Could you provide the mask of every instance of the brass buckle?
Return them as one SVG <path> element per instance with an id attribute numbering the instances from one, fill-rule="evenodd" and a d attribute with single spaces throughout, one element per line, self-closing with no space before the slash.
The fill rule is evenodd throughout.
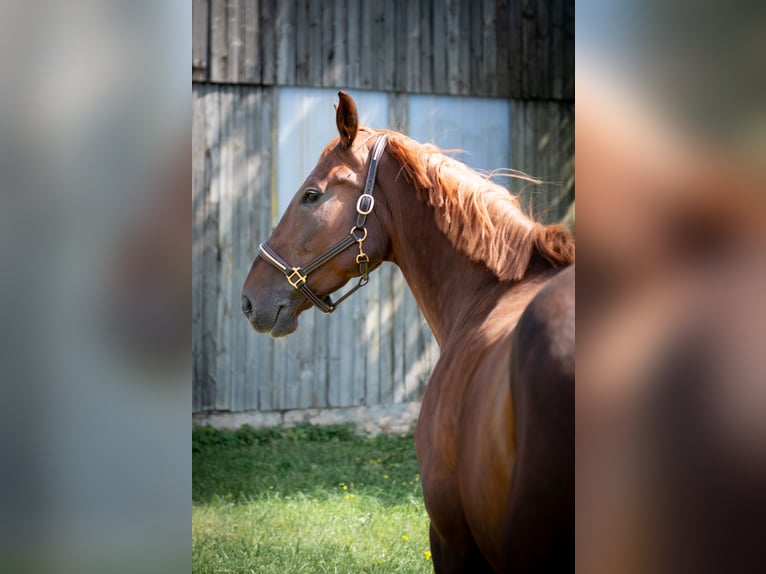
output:
<path id="1" fill-rule="evenodd" d="M 292 273 L 286 277 L 288 281 L 295 289 L 299 289 L 301 285 L 307 281 L 307 277 L 301 274 L 299 268 L 292 268 Z M 297 278 L 293 278 L 297 275 Z"/>

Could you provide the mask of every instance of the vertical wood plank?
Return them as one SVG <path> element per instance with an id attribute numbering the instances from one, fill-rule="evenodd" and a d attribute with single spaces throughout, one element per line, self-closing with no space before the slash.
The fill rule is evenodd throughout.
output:
<path id="1" fill-rule="evenodd" d="M 551 31 L 550 44 L 551 62 L 550 97 L 554 99 L 563 99 L 563 76 L 564 72 L 563 68 L 565 60 L 563 36 L 564 2 L 570 0 L 551 0 Z"/>
<path id="2" fill-rule="evenodd" d="M 448 93 L 454 95 L 460 93 L 462 81 L 460 63 L 460 4 L 459 0 L 446 0 L 446 51 L 447 67 Z"/>
<path id="3" fill-rule="evenodd" d="M 260 21 L 259 26 L 260 32 L 259 36 L 261 60 L 261 80 L 264 85 L 273 85 L 276 80 L 276 69 L 277 59 L 275 30 L 277 25 L 276 16 L 276 9 L 275 2 L 279 0 L 260 0 L 259 7 L 259 13 Z"/>
<path id="4" fill-rule="evenodd" d="M 360 64 L 359 73 L 360 87 L 366 89 L 371 89 L 373 86 L 373 77 L 374 67 L 376 62 L 373 56 L 373 40 L 372 36 L 373 32 L 373 2 L 369 1 L 361 2 L 360 19 L 359 23 L 360 29 Z"/>
<path id="5" fill-rule="evenodd" d="M 495 9 L 496 0 L 482 0 L 482 7 L 480 33 L 482 38 L 482 56 L 481 67 L 483 80 L 482 81 L 486 87 L 486 95 L 493 97 L 498 96 L 497 59 L 497 25 Z M 504 31 L 499 32 L 504 34 Z"/>
<path id="6" fill-rule="evenodd" d="M 393 404 L 393 342 L 392 331 L 394 308 L 392 285 L 394 266 L 390 263 L 384 263 L 378 271 L 380 276 L 379 289 L 381 303 L 379 309 L 380 348 L 379 361 L 379 404 Z"/>
<path id="7" fill-rule="evenodd" d="M 203 296 L 204 300 L 202 324 L 202 348 L 203 358 L 202 363 L 203 391 L 201 399 L 202 408 L 206 410 L 214 408 L 217 402 L 217 392 L 216 367 L 218 346 L 216 337 L 218 286 L 218 270 L 220 258 L 220 250 L 218 242 L 219 200 L 218 196 L 220 163 L 219 91 L 211 91 L 205 93 L 204 107 L 205 121 L 205 177 L 203 193 L 204 200 L 203 213 L 204 226 L 203 231 Z"/>
<path id="8" fill-rule="evenodd" d="M 231 349 L 229 343 L 227 297 L 229 292 L 231 268 L 230 227 L 231 217 L 230 204 L 228 196 L 231 188 L 230 143 L 229 139 L 231 119 L 229 113 L 232 97 L 231 88 L 220 90 L 219 105 L 217 113 L 220 124 L 220 132 L 219 158 L 217 184 L 211 187 L 211 198 L 216 197 L 218 204 L 217 244 L 218 248 L 218 290 L 216 299 L 217 309 L 217 321 L 214 328 L 216 343 L 216 380 L 217 384 L 216 403 L 216 410 L 229 410 L 231 402 L 231 380 L 229 374 Z"/>
<path id="9" fill-rule="evenodd" d="M 512 97 L 511 84 L 511 65 L 510 42 L 512 34 L 510 25 L 511 19 L 509 4 L 509 0 L 487 0 L 487 3 L 494 4 L 496 9 L 495 18 L 495 41 L 496 59 L 495 70 L 497 86 L 497 96 L 508 98 Z"/>
<path id="10" fill-rule="evenodd" d="M 333 76 L 334 87 L 343 87 L 347 86 L 347 70 L 349 65 L 348 46 L 348 13 L 347 0 L 334 0 L 333 37 L 334 64 L 335 68 Z"/>
<path id="11" fill-rule="evenodd" d="M 245 0 L 226 0 L 227 8 L 226 16 L 228 21 L 227 26 L 227 38 L 226 36 L 228 59 L 228 68 L 226 81 L 233 83 L 237 83 L 243 80 L 243 50 L 244 44 L 242 36 L 242 31 L 243 21 L 242 14 Z"/>
<path id="12" fill-rule="evenodd" d="M 262 81 L 262 64 L 263 60 L 261 44 L 262 44 L 261 38 L 262 32 L 260 26 L 260 5 L 263 0 L 245 0 L 245 4 L 243 13 L 244 19 L 244 31 L 243 36 L 244 48 L 243 77 L 245 82 L 249 84 L 260 84 Z"/>
<path id="13" fill-rule="evenodd" d="M 322 5 L 329 2 L 318 2 L 314 0 L 308 0 L 308 68 L 307 85 L 312 86 L 322 86 L 324 57 L 322 50 L 323 46 L 322 41 Z"/>
<path id="14" fill-rule="evenodd" d="M 193 0 L 192 9 L 192 81 L 204 82 L 208 80 L 208 52 L 210 5 L 210 0 Z"/>
<path id="15" fill-rule="evenodd" d="M 387 62 L 387 48 L 393 48 L 392 43 L 387 41 L 391 36 L 388 35 L 393 33 L 393 23 L 391 18 L 386 18 L 387 4 L 394 4 L 388 0 L 374 0 L 371 4 L 373 24 L 372 29 L 372 44 L 373 78 L 372 82 L 375 89 L 382 90 L 390 89 L 393 84 L 386 76 L 389 68 L 393 72 L 393 62 Z"/>
<path id="16" fill-rule="evenodd" d="M 295 34 L 296 58 L 295 62 L 296 70 L 295 84 L 302 86 L 308 86 L 310 81 L 310 72 L 309 68 L 310 64 L 310 5 L 312 0 L 297 0 L 297 8 L 295 22 Z"/>
<path id="17" fill-rule="evenodd" d="M 510 75 L 510 92 L 509 96 L 513 98 L 521 98 L 525 96 L 525 92 L 523 92 L 523 79 L 524 75 L 523 70 L 524 62 L 523 43 L 522 10 L 523 5 L 527 0 L 510 1 L 510 11 L 509 9 L 510 23 L 509 67 Z"/>
<path id="18" fill-rule="evenodd" d="M 405 360 L 404 347 L 406 324 L 407 318 L 405 304 L 406 291 L 407 287 L 401 272 L 397 270 L 393 277 L 392 286 L 393 303 L 394 309 L 392 329 L 393 341 L 393 402 L 398 403 L 406 401 L 405 376 Z"/>
<path id="19" fill-rule="evenodd" d="M 362 319 L 364 323 L 364 353 L 366 357 L 364 404 L 369 405 L 380 404 L 380 362 L 381 350 L 380 325 L 379 321 L 381 304 L 380 297 L 380 277 L 379 269 L 372 273 L 369 284 L 363 289 L 366 300 L 364 312 Z"/>
<path id="20" fill-rule="evenodd" d="M 228 23 L 227 10 L 227 2 L 224 0 L 211 0 L 210 23 L 210 79 L 214 82 L 225 82 L 228 78 L 228 53 L 227 30 Z"/>
<path id="21" fill-rule="evenodd" d="M 472 33 L 472 9 L 478 5 L 478 0 L 473 2 L 459 2 L 458 19 L 459 24 L 458 31 L 458 52 L 459 56 L 458 61 L 459 67 L 458 71 L 459 81 L 457 94 L 466 95 L 470 93 L 471 87 L 471 49 L 472 43 L 470 38 Z M 480 84 L 472 87 L 480 95 L 483 88 Z M 476 64 L 480 65 L 477 59 Z"/>
<path id="22" fill-rule="evenodd" d="M 537 26 L 538 6 L 540 0 L 522 0 L 522 87 L 521 96 L 525 98 L 534 98 L 538 95 L 539 89 L 539 80 L 540 64 L 538 50 L 538 30 Z"/>
<path id="23" fill-rule="evenodd" d="M 409 92 L 421 92 L 421 59 L 420 55 L 421 43 L 421 28 L 420 5 L 424 0 L 418 2 L 408 2 L 406 5 L 406 61 L 407 73 L 406 90 Z"/>
<path id="24" fill-rule="evenodd" d="M 192 374 L 193 378 L 192 407 L 194 412 L 200 412 L 203 407 L 204 362 L 203 341 L 203 312 L 205 300 L 203 286 L 204 213 L 206 165 L 205 142 L 204 87 L 192 85 L 192 259 Z"/>
<path id="25" fill-rule="evenodd" d="M 484 47 L 483 26 L 483 0 L 475 0 L 469 4 L 469 26 L 464 26 L 469 35 L 462 42 L 464 51 L 468 55 L 465 59 L 465 69 L 462 74 L 467 80 L 465 92 L 475 96 L 488 96 L 488 76 L 485 64 L 483 51 Z"/>
<path id="26" fill-rule="evenodd" d="M 447 66 L 448 57 L 447 54 L 447 0 L 434 0 L 432 16 L 433 20 L 433 93 L 442 94 L 448 93 L 449 88 Z"/>
<path id="27" fill-rule="evenodd" d="M 350 373 L 343 362 L 344 356 L 342 356 L 343 346 L 342 331 L 343 319 L 345 313 L 342 305 L 333 315 L 334 320 L 329 321 L 328 330 L 328 355 L 327 396 L 328 406 L 333 407 L 338 407 L 342 405 L 342 394 L 341 381 L 343 372 Z"/>
<path id="28" fill-rule="evenodd" d="M 276 28 L 277 32 L 277 82 L 281 85 L 295 85 L 296 81 L 296 34 L 295 21 L 297 13 L 297 0 L 276 0 L 277 14 Z"/>
<path id="29" fill-rule="evenodd" d="M 564 20 L 563 25 L 564 61 L 562 77 L 563 91 L 563 98 L 569 100 L 574 101 L 575 93 L 575 67 L 574 63 L 575 55 L 575 3 L 570 0 L 564 0 Z"/>
<path id="30" fill-rule="evenodd" d="M 537 85 L 536 98 L 550 99 L 552 82 L 551 73 L 551 38 L 550 34 L 551 24 L 550 6 L 551 0 L 538 0 L 537 5 L 538 8 L 536 21 L 537 29 L 537 41 L 535 49 L 537 56 L 537 60 L 536 75 L 538 79 Z"/>
<path id="31" fill-rule="evenodd" d="M 324 408 L 328 406 L 328 352 L 329 326 L 333 317 L 318 316 L 315 322 L 314 333 L 314 365 L 313 369 L 314 377 L 312 384 L 311 406 L 320 408 Z"/>
<path id="32" fill-rule="evenodd" d="M 390 16 L 395 23 L 394 28 L 394 35 L 392 36 L 394 47 L 394 59 L 395 63 L 394 72 L 394 80 L 393 89 L 397 92 L 403 92 L 407 90 L 408 74 L 408 55 L 407 4 L 406 0 L 395 0 L 393 12 Z"/>
<path id="33" fill-rule="evenodd" d="M 321 85 L 327 87 L 338 86 L 337 81 L 339 74 L 339 68 L 335 45 L 336 18 L 341 16 L 335 14 L 335 1 L 322 2 L 321 23 L 321 50 L 320 55 L 322 60 L 321 69 Z"/>
<path id="34" fill-rule="evenodd" d="M 361 87 L 360 72 L 360 61 L 362 49 L 361 43 L 360 24 L 360 3 L 354 0 L 348 0 L 347 9 L 348 16 L 346 22 L 347 48 L 347 65 L 346 69 L 347 75 L 346 83 L 348 88 L 352 89 Z"/>
<path id="35" fill-rule="evenodd" d="M 433 35 L 433 23 L 432 10 L 434 0 L 421 0 L 420 3 L 420 61 L 421 76 L 420 83 L 420 91 L 427 94 L 433 90 L 433 60 L 434 56 Z"/>

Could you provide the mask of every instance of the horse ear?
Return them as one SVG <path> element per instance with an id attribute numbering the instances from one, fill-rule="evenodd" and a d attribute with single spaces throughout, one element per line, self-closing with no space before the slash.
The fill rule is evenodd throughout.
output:
<path id="1" fill-rule="evenodd" d="M 348 94 L 341 90 L 338 93 L 339 99 L 339 103 L 335 104 L 336 114 L 336 123 L 342 144 L 346 147 L 350 147 L 355 139 L 358 128 L 358 114 L 355 102 Z"/>

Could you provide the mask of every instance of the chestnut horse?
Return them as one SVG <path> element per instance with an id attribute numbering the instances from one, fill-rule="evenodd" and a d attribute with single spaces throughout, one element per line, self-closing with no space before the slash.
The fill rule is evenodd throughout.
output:
<path id="1" fill-rule="evenodd" d="M 570 233 L 558 225 L 544 226 L 522 213 L 517 199 L 506 190 L 430 145 L 422 145 L 401 134 L 359 126 L 356 107 L 349 95 L 339 91 L 336 119 L 339 136 L 327 145 L 316 166 L 292 200 L 268 242 L 263 244 L 245 282 L 241 308 L 254 330 L 280 337 L 296 330 L 300 313 L 314 305 L 329 314 L 349 293 L 335 303 L 328 296 L 354 277 L 361 277 L 357 289 L 384 260 L 398 264 L 440 347 L 440 357 L 425 391 L 415 437 L 426 508 L 431 519 L 430 538 L 436 572 L 551 571 L 573 568 L 574 548 L 574 266 L 574 243 Z"/>

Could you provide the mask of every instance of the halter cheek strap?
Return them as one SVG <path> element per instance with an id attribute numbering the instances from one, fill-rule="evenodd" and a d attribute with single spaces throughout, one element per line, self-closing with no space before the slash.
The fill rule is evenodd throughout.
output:
<path id="1" fill-rule="evenodd" d="M 258 255 L 284 274 L 291 286 L 298 290 L 314 305 L 327 314 L 332 313 L 340 303 L 369 282 L 369 256 L 364 252 L 363 243 L 367 237 L 366 218 L 373 211 L 374 203 L 373 192 L 379 160 L 387 142 L 387 135 L 383 134 L 376 141 L 370 155 L 370 163 L 363 193 L 358 199 L 356 205 L 356 223 L 347 236 L 303 267 L 292 267 L 265 242 L 260 245 Z M 359 252 L 355 259 L 361 276 L 358 283 L 335 302 L 328 296 L 322 299 L 308 287 L 307 280 L 309 274 L 354 244 L 358 245 Z"/>

